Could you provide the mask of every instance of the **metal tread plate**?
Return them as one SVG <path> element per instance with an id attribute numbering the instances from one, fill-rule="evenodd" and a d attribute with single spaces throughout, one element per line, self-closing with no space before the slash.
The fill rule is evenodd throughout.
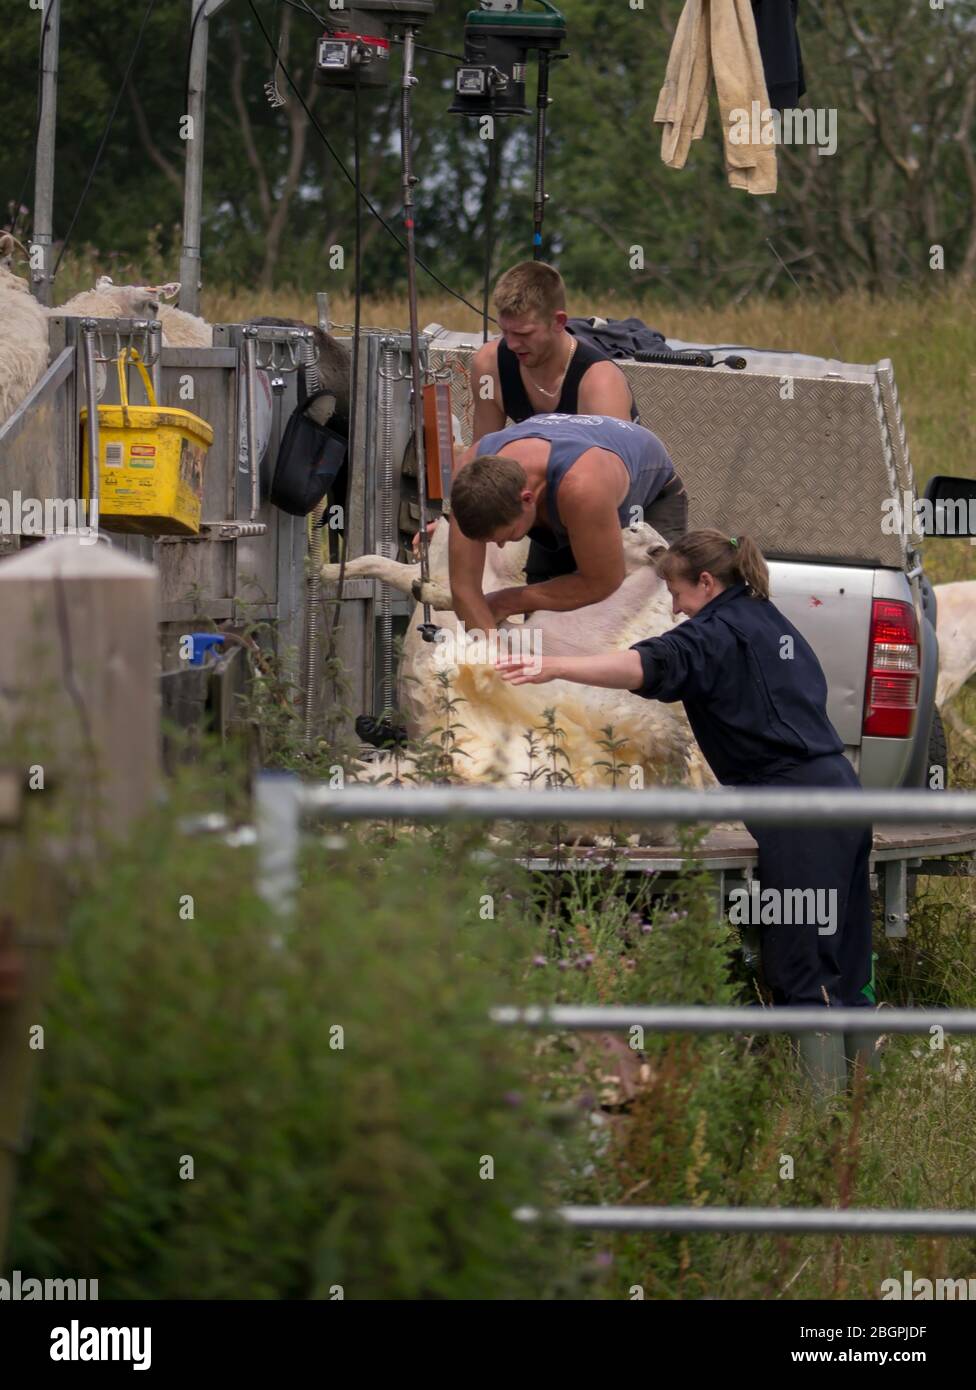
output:
<path id="1" fill-rule="evenodd" d="M 619 362 L 632 388 L 642 422 L 662 438 L 689 493 L 691 528 L 716 526 L 753 535 L 764 550 L 833 561 L 856 556 L 861 564 L 903 568 L 906 555 L 904 536 L 882 532 L 883 504 L 910 480 L 903 429 L 892 431 L 895 395 L 890 365 L 867 369 L 856 379 L 800 374 L 788 378 L 758 369 L 748 373 L 649 363 Z M 452 403 L 465 443 L 471 440 L 473 410 L 468 375 L 469 350 L 430 348 L 431 367 L 451 381 Z"/>

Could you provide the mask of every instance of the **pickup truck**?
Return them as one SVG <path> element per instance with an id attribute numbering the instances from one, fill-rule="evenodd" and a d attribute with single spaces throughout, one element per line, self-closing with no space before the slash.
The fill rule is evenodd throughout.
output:
<path id="1" fill-rule="evenodd" d="M 829 486 L 833 462 L 847 471 L 851 438 L 839 435 L 838 424 L 855 430 L 863 474 L 881 481 L 880 511 L 868 499 L 845 502 L 839 485 L 824 506 L 824 531 L 837 508 L 847 505 L 861 518 L 849 531 L 860 550 L 848 557 L 826 553 L 816 559 L 794 557 L 774 535 L 765 544 L 771 577 L 771 597 L 813 645 L 828 680 L 828 712 L 864 787 L 945 787 L 949 781 L 946 737 L 935 697 L 939 663 L 936 595 L 924 571 L 921 543 L 925 535 L 946 534 L 938 525 L 944 503 L 954 497 L 969 498 L 973 481 L 939 476 L 925 491 L 932 509 L 918 508 L 905 427 L 890 361 L 861 366 L 805 355 L 729 345 L 703 345 L 668 338 L 667 347 L 679 358 L 701 354 L 720 366 L 700 367 L 699 371 L 735 371 L 777 381 L 783 390 L 802 371 L 804 381 L 850 383 L 838 419 L 811 418 L 810 429 L 823 428 L 823 446 L 817 459 L 785 458 L 781 486 L 787 486 L 795 469 L 812 465 Z M 869 427 L 861 434 L 856 387 L 869 388 L 876 407 L 877 440 Z M 884 528 L 899 545 L 886 545 L 882 564 L 872 532 Z M 741 466 L 747 474 L 754 466 L 746 453 Z M 782 413 L 775 405 L 768 412 L 773 423 Z M 736 367 L 724 366 L 727 356 L 736 361 Z M 970 532 L 953 528 L 951 535 L 966 535 Z"/>

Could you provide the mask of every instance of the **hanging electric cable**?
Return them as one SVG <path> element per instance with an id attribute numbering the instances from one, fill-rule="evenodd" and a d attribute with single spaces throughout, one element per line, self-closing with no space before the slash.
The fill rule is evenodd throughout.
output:
<path id="1" fill-rule="evenodd" d="M 355 197 L 354 202 L 354 320 L 352 328 L 352 350 L 350 380 L 350 397 L 347 442 L 347 456 L 352 462 L 355 456 L 359 369 L 362 284 L 361 248 L 362 242 L 360 183 L 361 173 L 361 132 L 359 87 L 357 83 L 353 88 L 353 161 Z M 335 606 L 329 644 L 329 658 L 333 657 L 337 638 L 343 593 L 347 553 L 346 530 L 344 525 Z"/>
<path id="2" fill-rule="evenodd" d="M 315 19 L 317 23 L 321 25 L 323 29 L 328 29 L 336 25 L 339 21 L 334 17 L 325 17 L 319 14 L 304 0 L 284 0 L 290 7 L 300 11 Z"/>
<path id="3" fill-rule="evenodd" d="M 450 52 L 415 42 L 414 46 L 417 51 L 428 53 L 449 58 L 456 62 L 464 62 L 463 55 L 458 55 Z M 399 36 L 395 35 L 391 37 L 391 42 L 395 44 L 403 44 L 403 39 Z"/>
<path id="4" fill-rule="evenodd" d="M 50 275 L 51 282 L 55 279 L 69 241 L 97 171 L 123 95 L 142 42 L 146 27 L 155 7 L 156 0 L 149 0 L 121 82 L 118 89 L 108 120 L 77 204 Z"/>
<path id="5" fill-rule="evenodd" d="M 548 93 L 550 59 L 564 58 L 569 55 L 555 53 L 542 49 L 538 56 L 536 141 L 535 162 L 535 182 L 533 204 L 533 260 L 543 259 L 542 242 L 542 229 L 545 207 L 548 197 L 545 188 L 546 113 L 551 100 Z"/>
<path id="6" fill-rule="evenodd" d="M 283 61 L 256 8 L 253 0 L 248 0 L 248 6 L 263 36 L 293 92 L 315 131 L 346 180 L 354 187 L 354 180 L 349 170 L 336 151 L 306 102 L 288 68 Z M 470 302 L 439 277 L 424 260 L 416 255 L 416 264 L 439 286 L 455 299 L 477 315 L 481 312 L 478 306 Z M 358 197 L 371 214 L 401 248 L 406 251 L 406 243 L 382 216 L 364 192 L 359 191 Z"/>
<path id="7" fill-rule="evenodd" d="M 455 75 L 455 96 L 448 112 L 494 122 L 498 117 L 530 115 L 525 90 L 529 53 L 536 52 L 539 61 L 536 107 L 535 179 L 533 201 L 533 259 L 542 257 L 542 225 L 546 200 L 545 171 L 546 112 L 551 100 L 548 94 L 550 61 L 568 56 L 557 51 L 565 38 L 565 19 L 548 0 L 540 0 L 544 14 L 527 13 L 521 9 L 522 0 L 492 5 L 486 0 L 480 10 L 469 10 L 465 22 L 465 56 Z"/>
<path id="8" fill-rule="evenodd" d="M 423 409 L 416 281 L 416 257 L 413 188 L 418 181 L 412 170 L 412 89 L 417 80 L 413 72 L 415 28 L 407 26 L 404 38 L 401 84 L 401 149 L 404 227 L 406 232 L 408 299 L 415 459 L 417 466 L 418 499 L 420 516 L 419 541 L 423 620 L 418 629 L 426 642 L 435 642 L 438 628 L 431 620 L 431 610 L 426 595 L 429 584 L 429 545 Z"/>
<path id="9" fill-rule="evenodd" d="M 492 117 L 492 135 L 488 142 L 488 151 L 485 196 L 485 251 L 482 320 L 483 343 L 487 342 L 489 316 L 488 312 L 494 233 L 494 206 L 500 154 L 499 147 L 500 142 L 497 138 Z"/>

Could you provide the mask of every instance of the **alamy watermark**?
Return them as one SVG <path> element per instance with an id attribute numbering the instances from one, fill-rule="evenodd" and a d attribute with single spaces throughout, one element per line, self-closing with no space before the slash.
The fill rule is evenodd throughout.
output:
<path id="1" fill-rule="evenodd" d="M 12 1270 L 10 1279 L 0 1278 L 0 1301 L 55 1301 L 98 1300 L 98 1280 L 24 1277 L 20 1270 Z"/>
<path id="2" fill-rule="evenodd" d="M 729 111 L 729 142 L 735 145 L 805 144 L 815 146 L 819 156 L 836 154 L 837 145 L 837 110 L 833 108 L 787 108 L 782 111 L 763 107 L 759 100 L 753 100 L 750 109 L 734 108 Z"/>
<path id="3" fill-rule="evenodd" d="M 820 888 L 764 889 L 758 880 L 752 879 L 748 886 L 734 887 L 730 893 L 729 921 L 731 925 L 739 926 L 760 925 L 816 925 L 820 935 L 834 935 L 837 930 L 837 890 Z"/>
<path id="4" fill-rule="evenodd" d="M 881 1301 L 894 1300 L 919 1301 L 949 1301 L 976 1300 L 976 1278 L 938 1279 L 915 1278 L 911 1270 L 903 1270 L 900 1280 L 893 1277 L 883 1280 L 881 1286 Z"/>
<path id="5" fill-rule="evenodd" d="M 467 630 L 463 621 L 459 619 L 455 630 L 440 628 L 435 641 L 432 659 L 435 669 L 442 672 L 454 667 L 465 665 L 494 665 L 501 659 L 514 659 L 526 663 L 527 672 L 538 674 L 541 669 L 542 653 L 542 631 L 525 625 L 491 629 L 489 633 L 477 628 Z"/>
<path id="6" fill-rule="evenodd" d="M 50 1359 L 54 1361 L 131 1361 L 135 1371 L 148 1370 L 152 1364 L 150 1327 L 82 1326 L 76 1318 L 67 1326 L 55 1327 L 51 1332 Z"/>
<path id="7" fill-rule="evenodd" d="M 77 535 L 81 545 L 95 544 L 98 539 L 98 502 L 94 501 L 90 504 L 83 499 L 39 498 L 26 497 L 16 488 L 9 498 L 0 497 L 0 534 L 14 536 Z"/>
<path id="8" fill-rule="evenodd" d="M 971 544 L 976 544 L 976 497 L 948 499 L 935 502 L 928 498 L 916 498 L 910 491 L 904 490 L 900 498 L 892 497 L 882 500 L 881 534 L 924 537 L 930 535 L 969 537 Z"/>

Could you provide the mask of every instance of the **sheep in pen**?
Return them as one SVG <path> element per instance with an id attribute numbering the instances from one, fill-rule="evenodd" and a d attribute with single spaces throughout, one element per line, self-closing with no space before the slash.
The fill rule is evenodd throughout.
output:
<path id="1" fill-rule="evenodd" d="M 512 653 L 525 657 L 594 654 L 666 632 L 675 625 L 668 590 L 648 556 L 665 542 L 646 523 L 622 530 L 626 576 L 618 591 L 600 602 L 570 612 L 536 612 L 527 623 L 502 622 L 496 636 L 461 632 L 452 609 L 448 577 L 448 522 L 442 519 L 431 534 L 428 586 L 421 588 L 418 566 L 371 554 L 347 561 L 345 577 L 375 577 L 418 600 L 404 637 L 398 675 L 398 710 L 411 740 L 442 740 L 449 703 L 452 726 L 452 777 L 466 784 L 494 783 L 516 788 L 562 785 L 635 789 L 673 783 L 701 789 L 716 784 L 693 738 L 681 705 L 646 700 L 626 691 L 597 689 L 560 680 L 542 685 L 509 685 L 494 669 L 491 658 L 510 642 Z M 487 592 L 523 582 L 528 540 L 503 547 L 487 544 L 483 591 Z M 411 754 L 386 752 L 360 770 L 363 778 L 410 775 Z M 426 642 L 418 631 L 424 598 L 430 603 L 439 641 Z M 671 838 L 665 826 L 642 830 L 644 844 Z M 338 580 L 339 564 L 323 565 L 322 579 Z"/>

